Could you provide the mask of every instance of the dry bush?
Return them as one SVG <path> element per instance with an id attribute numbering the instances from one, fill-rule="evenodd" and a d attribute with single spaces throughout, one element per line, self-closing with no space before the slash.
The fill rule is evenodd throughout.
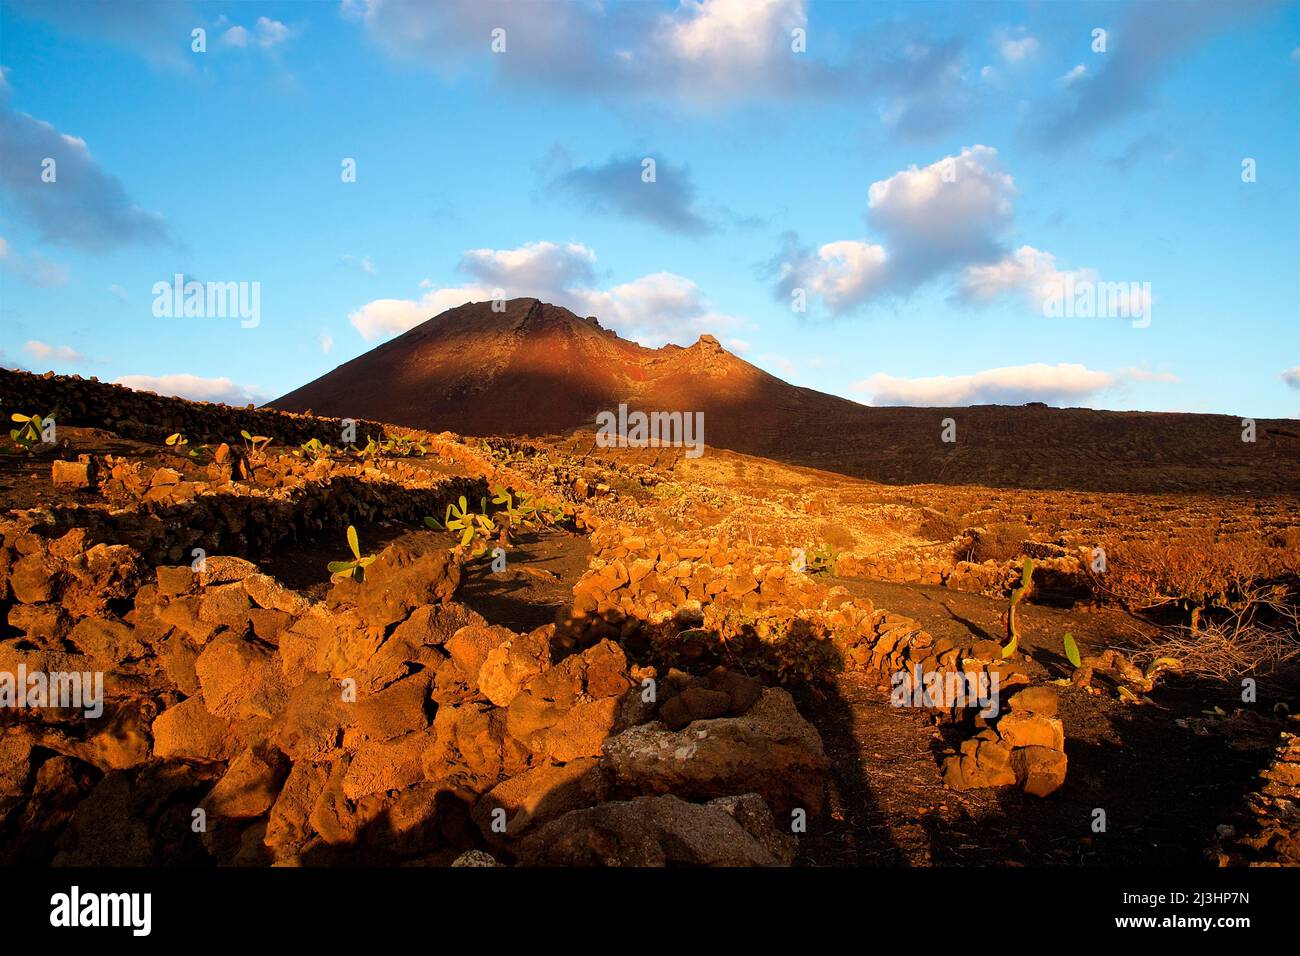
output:
<path id="1" fill-rule="evenodd" d="M 923 512 L 923 516 L 915 531 L 916 536 L 928 541 L 951 541 L 959 535 L 963 528 L 960 514 L 949 513 L 927 508 Z"/>
<path id="2" fill-rule="evenodd" d="M 1261 600 L 1233 613 L 1224 619 L 1199 628 L 1185 627 L 1170 628 L 1161 639 L 1133 657 L 1140 663 L 1147 663 L 1161 657 L 1170 657 L 1180 661 L 1183 673 L 1228 682 L 1248 676 L 1259 678 L 1286 678 L 1300 669 L 1300 609 L 1293 597 L 1288 600 Z"/>
<path id="3" fill-rule="evenodd" d="M 1300 553 L 1300 527 L 1285 527 L 1277 530 L 1270 535 L 1269 543 L 1272 548 L 1284 549 Z"/>
<path id="4" fill-rule="evenodd" d="M 1188 611 L 1217 608 L 1233 610 L 1249 605 L 1259 598 L 1257 585 L 1282 580 L 1300 573 L 1300 555 L 1292 549 L 1269 547 L 1261 536 L 1236 536 L 1220 539 L 1208 529 L 1150 540 L 1113 541 L 1106 546 L 1106 572 L 1090 574 L 1096 592 L 1113 597 L 1136 611 L 1171 605 L 1180 606 Z"/>
<path id="5" fill-rule="evenodd" d="M 975 535 L 965 555 L 959 555 L 960 559 L 976 562 L 982 562 L 986 560 L 1003 561 L 1019 557 L 1023 552 L 1024 542 L 1032 536 L 1028 526 L 1019 522 L 998 522 L 990 524 Z"/>
<path id="6" fill-rule="evenodd" d="M 817 530 L 820 539 L 836 551 L 851 551 L 857 544 L 857 540 L 853 533 L 837 522 L 823 522 L 818 525 Z"/>

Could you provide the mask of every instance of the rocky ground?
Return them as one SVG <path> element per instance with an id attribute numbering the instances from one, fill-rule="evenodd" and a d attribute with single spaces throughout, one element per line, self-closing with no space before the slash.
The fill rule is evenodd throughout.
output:
<path id="1" fill-rule="evenodd" d="M 42 379 L 58 424 L 55 444 L 28 449 L 7 441 L 0 456 L 0 675 L 103 674 L 104 711 L 13 705 L 0 709 L 0 854 L 7 864 L 870 865 L 1274 863 L 1298 860 L 1296 804 L 1295 687 L 1285 672 L 1260 676 L 1258 700 L 1243 704 L 1240 683 L 1134 665 L 1163 629 L 1100 592 L 1089 562 L 1097 541 L 1156 541 L 1173 529 L 1213 529 L 1218 539 L 1263 542 L 1284 571 L 1298 528 L 1295 497 L 1115 494 L 876 484 L 712 449 L 697 461 L 662 453 L 595 454 L 572 441 L 478 440 L 362 423 L 354 452 L 339 449 L 339 420 L 165 400 L 77 380 Z M 959 687 L 998 686 L 998 712 L 922 697 L 896 698 L 896 675 L 917 672 Z M 462 498 L 493 525 L 472 541 L 426 524 Z M 1006 652 L 1009 599 L 1027 556 L 1036 559 L 1031 596 L 1016 611 L 1020 639 Z M 1066 632 L 1078 643 L 1082 667 L 1067 661 Z M 326 566 L 365 562 L 362 578 Z"/>

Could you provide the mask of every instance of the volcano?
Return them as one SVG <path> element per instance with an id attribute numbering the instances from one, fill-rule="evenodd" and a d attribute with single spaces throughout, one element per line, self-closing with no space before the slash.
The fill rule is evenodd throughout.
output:
<path id="1" fill-rule="evenodd" d="M 857 403 L 786 383 L 728 352 L 712 335 L 704 335 L 688 349 L 672 344 L 653 350 L 619 337 L 593 317 L 581 318 L 568 310 L 530 298 L 508 300 L 503 311 L 493 311 L 489 302 L 471 303 L 448 310 L 271 403 L 274 408 L 333 416 L 362 418 L 471 435 L 565 435 L 594 424 L 598 412 L 617 409 L 621 402 L 641 411 L 704 412 L 708 443 L 756 450 L 770 449 L 790 422 L 842 417 L 865 409 Z"/>
<path id="2" fill-rule="evenodd" d="M 616 411 L 621 403 L 640 411 L 704 413 L 704 442 L 711 447 L 886 483 L 977 484 L 998 487 L 1147 492 L 1288 492 L 1300 487 L 1300 426 L 1289 420 L 1258 420 L 1256 442 L 1243 442 L 1241 421 L 1235 416 L 1052 408 L 1042 405 L 945 408 L 872 407 L 783 381 L 727 351 L 712 335 L 703 335 L 692 345 L 648 348 L 622 338 L 597 320 L 533 298 L 516 298 L 494 311 L 491 302 L 470 303 L 445 311 L 270 403 L 274 409 L 365 419 L 474 436 L 573 436 L 592 444 L 598 413 Z"/>

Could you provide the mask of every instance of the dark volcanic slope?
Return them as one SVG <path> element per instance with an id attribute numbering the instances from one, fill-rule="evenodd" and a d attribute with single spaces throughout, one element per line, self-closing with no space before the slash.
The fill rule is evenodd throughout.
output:
<path id="1" fill-rule="evenodd" d="M 930 482 L 1114 491 L 1300 492 L 1300 422 L 1260 419 L 1255 444 L 1241 442 L 1241 420 L 1230 416 L 1127 412 L 1009 406 L 958 408 L 873 408 L 786 383 L 730 354 L 708 335 L 689 348 L 646 349 L 564 309 L 532 299 L 514 299 L 498 314 L 486 303 L 472 303 L 445 312 L 272 403 L 275 408 L 342 417 L 364 418 L 471 435 L 561 435 L 593 427 L 596 414 L 626 401 L 632 409 L 705 412 L 705 441 L 712 446 L 890 483 Z M 940 441 L 943 418 L 957 420 L 957 443 Z"/>

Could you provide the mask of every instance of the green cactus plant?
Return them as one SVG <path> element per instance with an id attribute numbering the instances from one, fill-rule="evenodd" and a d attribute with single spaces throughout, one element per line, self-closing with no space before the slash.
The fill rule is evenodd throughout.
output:
<path id="1" fill-rule="evenodd" d="M 833 572 L 836 559 L 836 554 L 833 548 L 826 545 L 821 545 L 806 558 L 806 570 L 809 575 L 825 575 Z"/>
<path id="2" fill-rule="evenodd" d="M 356 582 L 363 583 L 365 578 L 365 568 L 371 564 L 377 557 L 373 556 L 363 558 L 360 551 L 358 536 L 354 526 L 349 525 L 347 529 L 347 542 L 354 556 L 353 560 L 328 562 L 327 568 L 332 575 L 349 573 Z"/>
<path id="3" fill-rule="evenodd" d="M 169 435 L 165 440 L 165 444 L 174 448 L 178 451 L 182 451 L 191 458 L 197 459 L 211 454 L 208 445 L 201 445 L 194 447 L 187 447 L 191 444 L 182 431 Z"/>
<path id="4" fill-rule="evenodd" d="M 462 494 L 457 501 L 448 504 L 443 523 L 432 517 L 425 517 L 424 521 L 427 526 L 436 530 L 451 532 L 459 536 L 458 548 L 469 550 L 479 538 L 483 540 L 472 552 L 474 557 L 478 557 L 487 552 L 486 541 L 496 530 L 496 523 L 486 514 L 486 498 L 481 499 L 482 513 L 477 515 L 470 508 L 466 497 Z"/>
<path id="5" fill-rule="evenodd" d="M 1002 649 L 1001 655 L 1003 659 L 1008 658 L 1017 652 L 1020 634 L 1016 622 L 1016 609 L 1018 604 L 1028 596 L 1032 589 L 1033 584 L 1032 577 L 1034 566 L 1033 559 L 1027 557 L 1024 562 L 1020 584 L 1012 593 L 1008 614 L 1007 625 L 1009 641 Z"/>
<path id="6" fill-rule="evenodd" d="M 52 413 L 42 418 L 39 414 L 31 415 L 26 415 L 19 413 L 13 413 L 10 418 L 14 423 L 19 423 L 22 427 L 10 431 L 10 437 L 16 444 L 29 451 L 44 443 L 44 428 L 53 421 Z"/>
<path id="7" fill-rule="evenodd" d="M 1076 668 L 1081 667 L 1081 657 L 1079 649 L 1076 642 L 1071 633 L 1067 632 L 1063 640 L 1065 656 L 1072 666 Z"/>
<path id="8" fill-rule="evenodd" d="M 241 430 L 240 434 L 244 438 L 248 452 L 254 454 L 264 451 L 269 444 L 273 441 L 273 437 L 254 435 L 246 430 Z"/>
<path id="9" fill-rule="evenodd" d="M 314 459 L 318 459 L 329 456 L 333 452 L 333 448 L 329 444 L 323 443 L 317 438 L 313 438 L 308 441 L 300 445 L 300 449 L 297 454 L 301 457 L 310 457 Z"/>

